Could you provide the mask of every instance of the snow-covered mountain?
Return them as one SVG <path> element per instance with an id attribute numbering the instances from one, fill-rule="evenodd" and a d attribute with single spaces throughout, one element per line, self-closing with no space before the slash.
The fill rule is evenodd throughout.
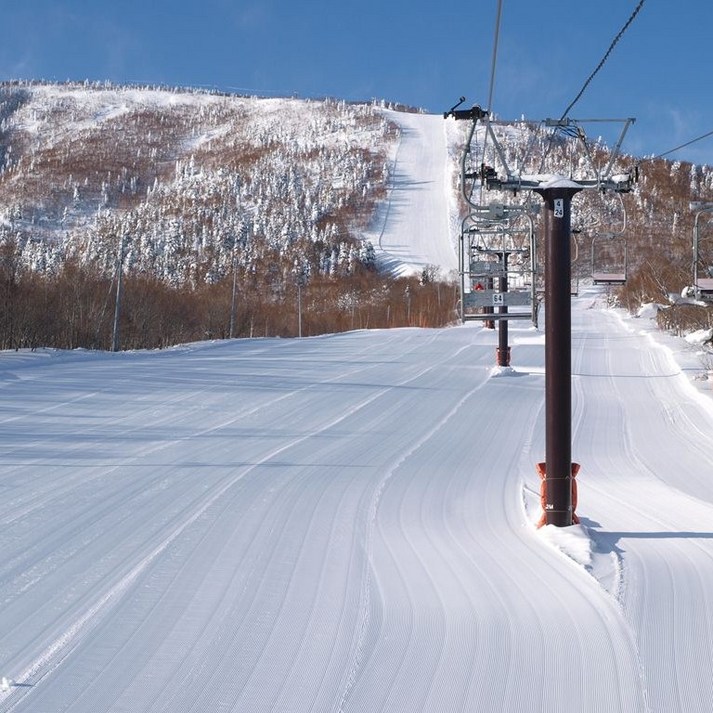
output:
<path id="1" fill-rule="evenodd" d="M 424 285 L 423 272 L 431 283 L 440 269 L 444 278 L 456 263 L 444 211 L 452 208 L 442 186 L 447 171 L 443 124 L 423 116 L 432 128 L 419 138 L 404 134 L 398 119 L 409 115 L 378 106 L 328 100 L 268 99 L 152 89 L 36 84 L 0 86 L 0 302 L 0 346 L 7 348 L 47 346 L 110 349 L 120 326 L 122 348 L 165 346 L 208 336 L 295 335 L 340 331 L 346 328 L 445 324 L 453 319 L 455 297 L 440 286 Z M 411 169 L 395 156 L 427 150 L 440 172 L 431 182 L 432 218 L 409 237 L 424 247 L 403 265 L 391 236 L 401 232 L 398 217 L 408 190 L 393 194 L 390 173 L 398 169 L 400 182 L 410 182 Z M 114 295 L 119 295 L 119 274 L 126 279 L 120 319 L 112 323 Z"/>
<path id="2" fill-rule="evenodd" d="M 84 85 L 28 84 L 0 86 L 0 247 L 6 255 L 0 262 L 12 276 L 27 270 L 43 280 L 74 264 L 84 271 L 78 279 L 71 270 L 64 282 L 93 283 L 60 314 L 50 316 L 49 324 L 70 323 L 44 343 L 107 348 L 110 323 L 107 299 L 122 250 L 124 272 L 143 281 L 132 289 L 139 305 L 174 301 L 171 294 L 151 295 L 165 285 L 177 288 L 219 287 L 203 301 L 218 306 L 202 308 L 198 295 L 169 320 L 179 324 L 175 329 L 148 328 L 165 314 L 130 314 L 131 345 L 163 345 L 228 332 L 231 284 L 262 307 L 249 306 L 241 319 L 241 334 L 253 334 L 255 322 L 262 323 L 264 334 L 291 334 L 294 329 L 276 316 L 286 314 L 285 297 L 300 280 L 310 290 L 308 314 L 326 313 L 327 278 L 342 281 L 378 268 L 383 275 L 451 279 L 457 267 L 456 250 L 464 208 L 459 175 L 467 123 L 389 109 L 385 105 L 230 96 L 180 90 Z M 638 164 L 639 184 L 622 201 L 587 190 L 573 202 L 575 278 L 585 280 L 592 272 L 593 237 L 620 232 L 616 254 L 627 241 L 629 279 L 618 300 L 634 312 L 642 303 L 665 302 L 691 284 L 692 199 L 713 199 L 713 173 L 709 167 L 625 156 L 621 159 L 629 170 Z M 526 154 L 544 171 L 576 173 L 584 159 L 567 137 L 546 141 L 524 126 L 505 127 L 504 151 L 513 166 Z M 353 316 L 355 304 L 365 309 L 378 302 L 382 316 L 346 320 L 353 326 L 388 325 L 414 287 L 398 285 L 396 303 L 387 282 L 350 287 L 343 282 L 339 292 L 327 301 Z M 47 310 L 39 302 L 21 320 L 29 326 L 1 330 L 2 344 L 36 346 L 49 329 L 36 318 Z M 441 314 L 414 322 L 407 306 L 397 324 L 447 323 L 454 310 L 437 296 Z M 314 322 L 313 331 L 337 331 L 345 322 L 343 313 Z M 713 240 L 706 239 L 701 264 L 713 265 Z M 596 140 L 589 145 L 595 156 L 607 157 L 605 148 Z M 66 314 L 82 314 L 84 322 L 77 326 Z M 510 201 L 512 197 L 487 195 L 482 200 Z M 48 298 L 53 305 L 64 304 L 64 294 Z M 32 278 L 23 289 L 40 294 Z M 182 313 L 201 315 L 188 325 Z M 702 327 L 708 318 L 704 312 L 694 317 Z M 4 302 L 16 304 L 20 297 L 10 294 Z"/>
<path id="3" fill-rule="evenodd" d="M 185 90 L 29 83 L 0 86 L 0 240 L 19 242 L 23 263 L 38 271 L 51 271 L 71 257 L 107 273 L 114 270 L 120 238 L 125 237 L 126 269 L 152 274 L 171 283 L 216 283 L 230 273 L 235 259 L 244 270 L 255 269 L 268 251 L 275 250 L 285 262 L 311 274 L 346 274 L 358 263 L 373 264 L 373 248 L 383 247 L 380 265 L 398 274 L 415 272 L 429 261 L 447 271 L 455 266 L 451 255 L 425 255 L 417 266 L 401 266 L 398 249 L 384 232 L 384 218 L 409 222 L 417 241 L 427 244 L 419 235 L 448 228 L 454 246 L 464 208 L 459 202 L 458 167 L 465 137 L 465 123 L 443 122 L 442 117 L 384 110 L 384 106 L 354 104 L 333 100 L 314 101 L 228 96 Z M 663 274 L 666 290 L 679 292 L 690 280 L 691 200 L 713 200 L 713 172 L 709 167 L 627 156 L 628 169 L 639 163 L 639 184 L 621 207 L 591 193 L 577 197 L 572 222 L 581 233 L 579 274 L 587 274 L 591 235 L 626 227 L 632 272 L 642 271 L 641 300 L 655 298 L 657 272 Z M 544 169 L 563 174 L 576 169 L 585 160 L 573 142 L 534 140 L 530 130 L 511 128 L 505 149 L 514 165 L 526 154 Z M 401 189 L 413 175 L 431 177 L 422 184 L 421 201 L 428 209 L 430 224 L 421 222 L 422 211 L 401 202 Z"/>
<path id="4" fill-rule="evenodd" d="M 356 233 L 368 223 L 376 200 L 383 194 L 387 173 L 386 154 L 397 136 L 394 127 L 374 107 L 333 101 L 308 102 L 295 99 L 263 99 L 150 89 L 51 85 L 5 86 L 0 89 L 1 124 L 0 237 L 21 243 L 23 261 L 34 269 L 50 270 L 72 256 L 105 271 L 114 269 L 120 237 L 126 237 L 126 269 L 147 272 L 172 283 L 218 281 L 230 271 L 234 257 L 248 270 L 265 250 L 275 247 L 314 270 L 335 273 L 363 254 L 364 246 L 356 242 Z"/>

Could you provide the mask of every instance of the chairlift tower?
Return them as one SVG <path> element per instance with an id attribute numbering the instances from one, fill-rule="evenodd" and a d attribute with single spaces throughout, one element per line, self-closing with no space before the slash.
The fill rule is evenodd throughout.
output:
<path id="1" fill-rule="evenodd" d="M 690 209 L 695 212 L 693 235 L 693 248 L 692 271 L 694 295 L 696 300 L 700 300 L 713 301 L 713 264 L 704 267 L 706 276 L 701 277 L 700 268 L 702 259 L 700 246 L 701 246 L 699 222 L 702 215 L 713 213 L 713 203 L 709 202 L 695 201 L 690 203 Z"/>
<path id="2" fill-rule="evenodd" d="M 530 319 L 536 323 L 535 301 L 533 288 L 534 228 L 533 218 L 518 207 L 492 203 L 472 211 L 462 223 L 459 267 L 461 278 L 461 321 L 480 320 L 498 322 L 499 338 L 496 355 L 498 366 L 510 366 L 510 348 L 508 344 L 508 321 L 514 319 Z M 527 222 L 524 227 L 520 225 L 522 218 Z"/>
<path id="3" fill-rule="evenodd" d="M 498 366 L 510 366 L 510 348 L 508 344 L 508 321 L 512 319 L 530 319 L 537 324 L 537 306 L 534 275 L 535 259 L 535 239 L 533 219 L 527 207 L 491 202 L 476 201 L 466 189 L 467 180 L 472 180 L 475 174 L 468 171 L 466 164 L 477 122 L 487 119 L 487 113 L 476 105 L 469 109 L 458 109 L 466 99 L 462 96 L 457 104 L 443 116 L 472 122 L 461 164 L 463 197 L 470 209 L 461 226 L 459 258 L 460 286 L 460 315 L 463 322 L 470 320 L 483 320 L 489 326 L 498 321 L 499 334 L 496 361 Z M 530 307 L 528 311 L 517 309 L 511 312 L 510 307 Z"/>
<path id="4" fill-rule="evenodd" d="M 571 199 L 582 190 L 593 189 L 603 192 L 625 193 L 631 190 L 637 178 L 636 173 L 614 174 L 614 164 L 626 132 L 635 119 L 611 120 L 546 120 L 540 124 L 554 131 L 562 131 L 578 140 L 583 148 L 590 174 L 586 176 L 547 175 L 539 171 L 526 174 L 522 164 L 512 171 L 505 151 L 494 130 L 496 123 L 481 107 L 474 107 L 470 116 L 456 107 L 443 115 L 459 119 L 470 118 L 473 122 L 463 160 L 463 177 L 478 181 L 483 189 L 509 192 L 515 195 L 523 191 L 536 192 L 543 200 L 542 216 L 544 227 L 545 259 L 545 367 L 546 447 L 545 462 L 536 466 L 543 480 L 542 498 L 545 524 L 561 527 L 572 525 L 575 519 L 572 494 L 574 486 L 573 478 L 579 467 L 571 458 Z M 588 146 L 582 125 L 589 121 L 621 122 L 624 126 L 604 168 L 598 166 Z M 486 141 L 490 141 L 495 159 L 492 164 L 486 163 L 484 149 L 472 172 L 466 171 L 465 164 L 477 122 L 482 122 Z"/>

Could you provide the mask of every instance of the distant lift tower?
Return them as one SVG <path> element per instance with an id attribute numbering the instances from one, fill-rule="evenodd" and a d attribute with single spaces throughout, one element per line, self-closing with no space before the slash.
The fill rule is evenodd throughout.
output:
<path id="1" fill-rule="evenodd" d="M 604 165 L 599 166 L 586 141 L 582 126 L 584 122 L 601 120 L 546 120 L 537 124 L 551 130 L 579 140 L 586 158 L 585 166 L 577 165 L 577 173 L 571 170 L 570 175 L 548 174 L 536 169 L 527 174 L 524 160 L 519 162 L 517 170 L 511 170 L 508 157 L 494 129 L 497 124 L 490 117 L 488 112 L 476 107 L 468 111 L 458 110 L 458 105 L 443 116 L 459 119 L 471 118 L 474 125 L 480 123 L 483 130 L 482 146 L 489 145 L 494 159 L 490 165 L 483 150 L 472 171 L 463 170 L 463 176 L 476 178 L 484 189 L 516 194 L 522 191 L 537 193 L 544 201 L 542 213 L 545 250 L 545 367 L 546 447 L 545 462 L 536 466 L 542 480 L 543 523 L 560 527 L 572 525 L 574 520 L 573 496 L 574 484 L 573 478 L 579 468 L 571 459 L 571 204 L 573 196 L 585 189 L 623 193 L 631 190 L 636 179 L 633 173 L 614 174 L 614 164 L 625 134 L 634 119 L 605 120 L 624 123 L 619 139 Z M 497 122 L 507 130 L 517 124 L 534 135 L 536 125 L 531 122 Z"/>
<path id="2" fill-rule="evenodd" d="M 510 366 L 510 347 L 508 343 L 508 321 L 515 319 L 530 319 L 536 324 L 537 317 L 533 275 L 535 252 L 534 227 L 532 217 L 518 206 L 491 203 L 486 206 L 473 207 L 461 227 L 459 268 L 461 279 L 461 321 L 482 320 L 487 323 L 497 321 L 499 326 L 499 338 L 496 356 L 498 366 Z"/>
<path id="3" fill-rule="evenodd" d="M 444 114 L 444 118 L 453 117 L 457 120 L 472 121 L 461 163 L 461 186 L 464 200 L 468 206 L 468 213 L 462 222 L 459 251 L 460 295 L 460 316 L 462 321 L 481 320 L 489 326 L 498 321 L 499 336 L 496 354 L 498 366 L 510 366 L 510 347 L 508 343 L 508 321 L 514 319 L 530 319 L 537 324 L 537 306 L 534 275 L 535 257 L 535 239 L 533 219 L 527 207 L 493 202 L 483 202 L 481 193 L 468 188 L 480 174 L 467 169 L 477 124 L 488 116 L 478 105 L 466 110 L 457 108 L 466 100 L 462 97 L 457 105 Z"/>
<path id="4" fill-rule="evenodd" d="M 709 215 L 713 213 L 713 203 L 707 202 L 695 201 L 690 204 L 691 209 L 695 214 L 693 236 L 693 248 L 692 271 L 694 295 L 697 300 L 713 301 L 713 252 L 710 248 L 706 251 L 703 250 L 704 241 L 701 240 L 699 223 L 701 218 L 704 214 Z"/>

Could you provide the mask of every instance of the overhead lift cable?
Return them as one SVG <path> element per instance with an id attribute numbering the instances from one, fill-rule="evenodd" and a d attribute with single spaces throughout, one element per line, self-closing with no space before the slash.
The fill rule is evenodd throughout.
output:
<path id="1" fill-rule="evenodd" d="M 654 156 L 643 159 L 641 160 L 654 160 L 662 158 L 667 155 L 674 152 L 691 145 L 699 141 L 709 137 L 713 135 L 713 130 L 706 133 L 693 139 L 664 152 Z"/>
<path id="2" fill-rule="evenodd" d="M 640 0 L 627 21 L 611 42 L 609 47 L 596 67 L 586 80 L 576 96 L 567 107 L 560 118 L 560 122 L 564 122 L 570 111 L 583 95 L 591 82 L 607 61 L 613 50 L 638 14 L 644 4 L 645 0 Z M 561 126 L 555 126 L 551 133 L 545 150 L 542 157 L 540 170 L 543 170 L 545 162 L 551 148 L 554 137 L 558 132 L 587 141 L 576 128 L 564 124 Z"/>
<path id="3" fill-rule="evenodd" d="M 490 84 L 488 96 L 488 101 L 487 105 L 488 111 L 492 112 L 492 108 L 495 82 L 495 74 L 497 58 L 497 54 L 499 39 L 499 32 L 501 23 L 502 5 L 502 0 L 498 0 L 497 6 L 494 39 L 491 67 Z"/>
<path id="4" fill-rule="evenodd" d="M 645 0 L 640 0 L 638 4 L 625 24 L 611 43 L 605 54 L 597 66 L 587 79 L 577 95 L 565 110 L 561 119 L 565 119 L 573 107 L 579 100 L 586 90 L 589 85 L 596 75 L 601 69 L 609 57 L 614 48 L 633 21 L 641 9 L 644 4 Z"/>
<path id="5" fill-rule="evenodd" d="M 488 100 L 486 106 L 486 115 L 483 117 L 487 123 L 492 115 L 496 74 L 497 58 L 502 12 L 502 0 L 498 0 L 497 5 L 494 31 L 493 52 L 492 50 L 490 81 L 488 95 Z M 485 155 L 488 139 L 488 131 L 486 130 L 483 140 L 482 154 Z M 483 187 L 481 183 L 479 202 L 482 203 L 483 199 Z M 475 127 L 474 123 L 469 137 L 468 144 L 472 140 Z M 471 187 L 471 200 L 473 190 L 475 186 Z"/>

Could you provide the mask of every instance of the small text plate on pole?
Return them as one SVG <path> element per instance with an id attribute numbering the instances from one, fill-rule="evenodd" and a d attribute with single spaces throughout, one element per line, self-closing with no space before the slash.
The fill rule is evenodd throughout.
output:
<path id="1" fill-rule="evenodd" d="M 529 306 L 531 303 L 531 293 L 528 291 L 520 291 L 498 292 L 486 289 L 469 292 L 464 295 L 464 306 L 469 307 L 510 306 Z"/>
<path id="2" fill-rule="evenodd" d="M 556 198 L 554 201 L 554 206 L 553 213 L 555 218 L 564 218 L 564 199 L 560 198 Z"/>

